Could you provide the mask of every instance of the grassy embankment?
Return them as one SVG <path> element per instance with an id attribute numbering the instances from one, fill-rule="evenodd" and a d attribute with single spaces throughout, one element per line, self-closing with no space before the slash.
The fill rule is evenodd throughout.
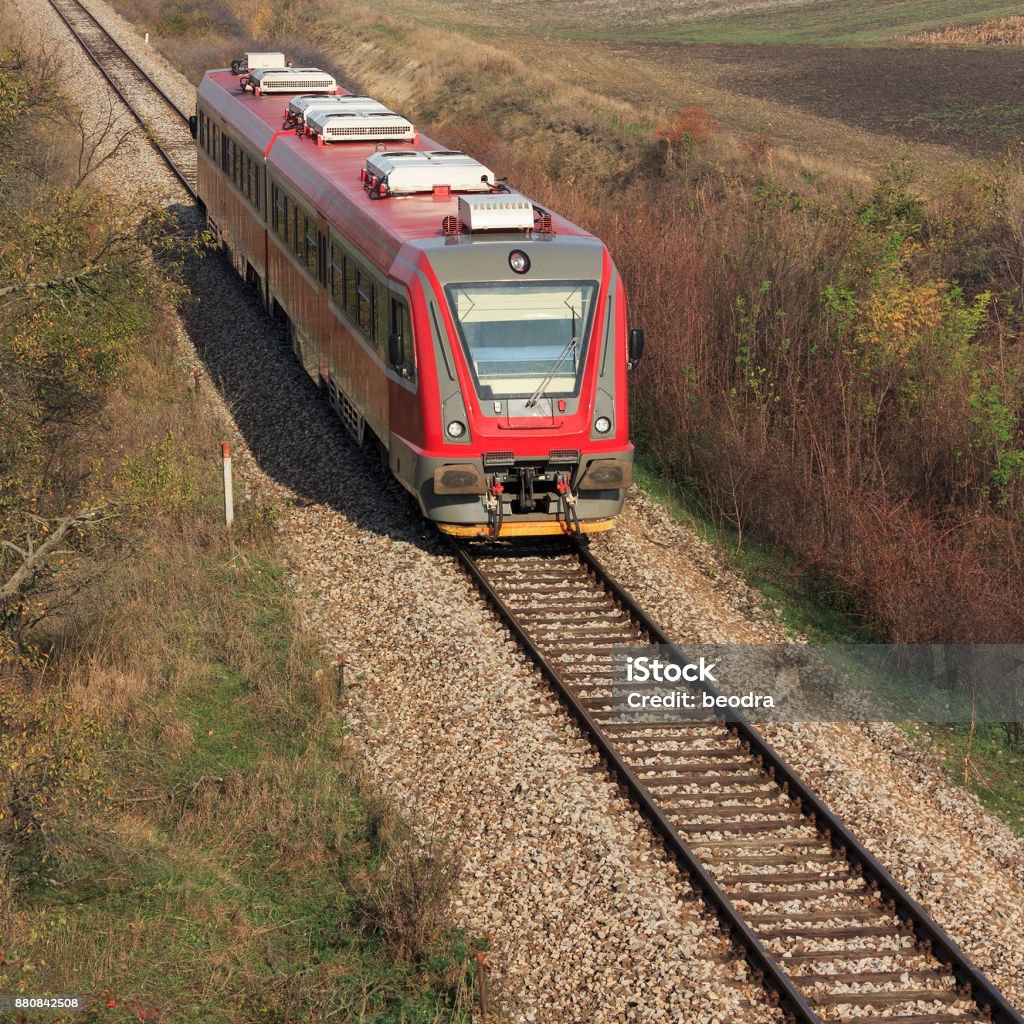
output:
<path id="1" fill-rule="evenodd" d="M 1016 270 L 1024 260 L 1024 175 L 1016 157 L 950 178 L 934 201 L 916 194 L 911 167 L 895 153 L 889 171 L 859 191 L 805 170 L 774 152 L 770 138 L 731 139 L 696 105 L 660 125 L 641 110 L 572 88 L 524 63 L 441 30 L 394 19 L 341 0 L 329 8 L 297 1 L 253 9 L 223 0 L 216 33 L 228 54 L 254 45 L 278 47 L 343 68 L 350 84 L 407 112 L 446 143 L 471 151 L 522 189 L 604 237 L 627 281 L 633 320 L 646 326 L 651 345 L 634 383 L 635 432 L 644 462 L 666 486 L 681 492 L 743 552 L 757 541 L 784 558 L 772 575 L 854 617 L 871 635 L 901 642 L 1003 642 L 1024 640 L 1024 365 L 1018 340 L 1024 316 L 1024 290 Z M 197 31 L 158 41 L 193 76 L 201 70 L 191 46 Z M 167 4 L 151 0 L 149 11 L 129 11 L 147 30 Z M 786 15 L 809 25 L 816 6 Z M 946 19 L 949 9 L 931 5 L 929 17 Z M 904 4 L 898 30 L 912 27 Z"/>
<path id="2" fill-rule="evenodd" d="M 164 279 L 185 258 L 198 258 L 186 239 L 154 260 L 138 215 L 162 238 L 168 226 L 158 212 L 123 208 L 92 187 L 121 131 L 84 128 L 80 138 L 94 157 L 85 175 L 71 144 L 57 152 L 30 126 L 45 122 L 74 140 L 78 114 L 56 84 L 56 63 L 9 48 L 0 55 L 0 139 L 3 143 L 0 273 L 0 585 L 9 589 L 0 606 L 0 993 L 83 994 L 92 1002 L 90 1013 L 61 1020 L 254 1022 L 377 1021 L 434 1022 L 468 1019 L 469 941 L 447 919 L 458 856 L 439 840 L 423 850 L 388 805 L 363 786 L 335 694 L 336 678 L 299 620 L 272 531 L 273 507 L 239 491 L 234 537 L 223 530 L 217 456 L 225 418 L 184 362 L 172 306 L 182 295 Z M 64 530 L 61 544 L 46 549 L 47 539 Z"/>

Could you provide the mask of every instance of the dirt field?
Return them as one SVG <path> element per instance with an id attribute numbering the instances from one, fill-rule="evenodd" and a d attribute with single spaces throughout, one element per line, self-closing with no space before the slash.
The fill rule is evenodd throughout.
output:
<path id="1" fill-rule="evenodd" d="M 794 46 L 733 46 L 673 43 L 616 44 L 611 52 L 638 57 L 670 74 L 672 69 L 684 66 L 726 92 L 788 106 L 868 132 L 889 134 L 903 141 L 947 145 L 976 156 L 1003 151 L 1007 145 L 1024 137 L 1024 50 L 990 50 L 935 48 L 862 48 Z"/>

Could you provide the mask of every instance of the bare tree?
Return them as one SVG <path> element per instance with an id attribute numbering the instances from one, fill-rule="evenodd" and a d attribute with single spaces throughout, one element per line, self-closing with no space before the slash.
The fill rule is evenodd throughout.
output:
<path id="1" fill-rule="evenodd" d="M 99 523 L 114 518 L 114 514 L 106 513 L 106 506 L 95 506 L 64 517 L 51 526 L 48 521 L 33 516 L 40 528 L 38 535 L 25 537 L 24 548 L 9 541 L 0 541 L 0 546 L 14 552 L 21 563 L 11 576 L 0 587 L 0 602 L 8 601 L 17 596 L 23 586 L 51 559 L 60 553 L 60 546 L 68 532 L 76 528 Z"/>
<path id="2" fill-rule="evenodd" d="M 117 157 L 133 139 L 135 128 L 113 95 L 106 94 L 89 116 L 79 107 L 62 108 L 60 118 L 71 131 L 76 142 L 73 186 L 77 188 L 102 167 Z"/>

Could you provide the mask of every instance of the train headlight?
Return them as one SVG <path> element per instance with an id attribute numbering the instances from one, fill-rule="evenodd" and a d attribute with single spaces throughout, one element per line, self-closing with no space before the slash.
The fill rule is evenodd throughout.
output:
<path id="1" fill-rule="evenodd" d="M 513 250 L 510 254 L 508 260 L 511 269 L 518 274 L 524 274 L 528 272 L 531 265 L 529 257 L 526 253 L 520 250 Z"/>
<path id="2" fill-rule="evenodd" d="M 462 422 L 453 419 L 447 426 L 446 431 L 449 437 L 453 439 L 457 439 L 461 437 L 465 434 L 466 428 Z"/>
<path id="3" fill-rule="evenodd" d="M 594 423 L 594 428 L 598 433 L 605 434 L 611 430 L 612 425 L 610 419 L 604 416 L 599 416 Z"/>

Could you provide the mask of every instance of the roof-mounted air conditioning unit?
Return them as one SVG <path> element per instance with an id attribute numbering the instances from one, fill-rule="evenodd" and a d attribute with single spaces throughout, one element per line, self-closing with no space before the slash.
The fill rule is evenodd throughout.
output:
<path id="1" fill-rule="evenodd" d="M 458 203 L 459 222 L 470 232 L 493 230 L 530 230 L 534 227 L 535 213 L 532 202 L 521 195 L 511 193 L 499 193 L 483 196 L 460 196 Z"/>
<path id="2" fill-rule="evenodd" d="M 416 130 L 410 121 L 386 109 L 381 111 L 371 110 L 352 110 L 344 113 L 329 109 L 316 111 L 307 117 L 306 126 L 310 133 L 317 137 L 318 143 L 353 141 L 416 141 Z"/>
<path id="3" fill-rule="evenodd" d="M 286 119 L 289 124 L 307 124 L 309 117 L 316 113 L 325 112 L 338 113 L 356 111 L 390 112 L 387 107 L 372 98 L 359 96 L 302 95 L 289 100 Z"/>
<path id="4" fill-rule="evenodd" d="M 283 53 L 273 52 L 246 52 L 241 63 L 241 70 L 247 72 L 259 69 L 266 69 L 283 68 L 287 66 L 287 62 Z"/>
<path id="5" fill-rule="evenodd" d="M 433 192 L 439 189 L 447 189 L 453 192 L 490 192 L 495 180 L 493 172 L 474 159 L 460 152 L 439 151 L 411 153 L 376 153 L 367 159 L 364 179 L 372 191 L 391 195 Z"/>
<path id="6" fill-rule="evenodd" d="M 293 93 L 326 93 L 335 92 L 338 88 L 336 79 L 319 69 L 315 68 L 278 67 L 257 69 L 250 72 L 242 81 L 243 87 L 249 86 L 258 94 Z"/>

